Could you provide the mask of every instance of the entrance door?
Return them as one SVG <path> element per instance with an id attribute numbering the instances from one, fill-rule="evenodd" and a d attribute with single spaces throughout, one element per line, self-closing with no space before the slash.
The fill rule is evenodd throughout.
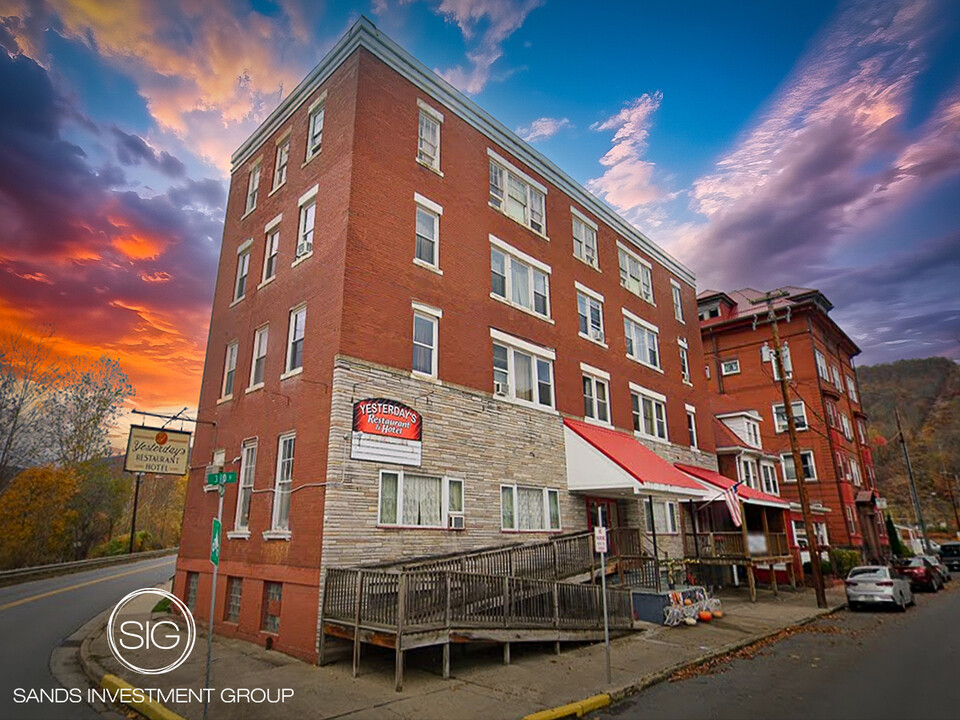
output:
<path id="1" fill-rule="evenodd" d="M 602 514 L 602 525 L 610 529 L 620 526 L 617 509 L 617 501 L 612 499 L 592 497 L 587 497 L 586 502 L 588 517 L 588 529 L 592 530 L 595 527 L 601 524 L 601 512 Z"/>

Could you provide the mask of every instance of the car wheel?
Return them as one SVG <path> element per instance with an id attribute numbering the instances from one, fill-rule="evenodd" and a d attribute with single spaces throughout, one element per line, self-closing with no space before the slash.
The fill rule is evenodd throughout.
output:
<path id="1" fill-rule="evenodd" d="M 852 602 L 848 602 L 848 608 L 851 612 L 855 612 L 858 611 L 859 607 L 858 603 Z"/>
<path id="2" fill-rule="evenodd" d="M 906 611 L 906 604 L 902 599 L 896 603 L 896 611 L 901 613 Z"/>

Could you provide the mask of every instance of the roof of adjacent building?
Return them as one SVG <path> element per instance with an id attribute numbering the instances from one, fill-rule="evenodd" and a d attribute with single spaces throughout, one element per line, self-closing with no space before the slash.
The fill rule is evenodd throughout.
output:
<path id="1" fill-rule="evenodd" d="M 656 485 L 662 487 L 701 491 L 702 486 L 627 433 L 583 422 L 564 418 L 564 424 L 643 485 Z"/>
<path id="2" fill-rule="evenodd" d="M 675 463 L 677 468 L 712 487 L 722 491 L 731 487 L 736 481 L 709 469 L 680 463 Z M 768 494 L 750 487 L 742 482 L 737 489 L 738 496 L 746 503 L 775 506 L 790 509 L 790 502 L 779 497 Z"/>

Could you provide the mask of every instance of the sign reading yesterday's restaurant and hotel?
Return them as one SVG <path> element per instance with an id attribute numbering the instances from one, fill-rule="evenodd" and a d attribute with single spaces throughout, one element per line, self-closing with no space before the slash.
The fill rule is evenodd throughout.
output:
<path id="1" fill-rule="evenodd" d="M 152 428 L 141 426 L 131 426 L 124 466 L 125 471 L 158 474 L 183 475 L 188 472 L 191 433 L 187 432 Z"/>
<path id="2" fill-rule="evenodd" d="M 421 465 L 422 429 L 422 416 L 416 411 L 397 401 L 380 398 L 360 400 L 354 404 L 351 458 L 355 459 L 417 466 Z"/>

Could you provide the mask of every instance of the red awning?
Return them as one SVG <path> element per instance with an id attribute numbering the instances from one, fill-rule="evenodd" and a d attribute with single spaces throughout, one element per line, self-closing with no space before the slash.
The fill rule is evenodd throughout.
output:
<path id="1" fill-rule="evenodd" d="M 631 435 L 623 432 L 565 418 L 563 424 L 635 479 L 645 490 L 665 492 L 680 492 L 687 495 L 695 495 L 702 494 L 703 488 L 696 481 L 679 471 L 670 463 L 642 444 Z"/>
<path id="2" fill-rule="evenodd" d="M 675 463 L 677 468 L 702 481 L 709 488 L 715 488 L 722 491 L 732 486 L 736 481 L 709 469 L 680 463 Z M 789 502 L 779 497 L 765 493 L 750 487 L 742 482 L 737 489 L 738 496 L 746 503 L 774 506 L 789 509 Z"/>

